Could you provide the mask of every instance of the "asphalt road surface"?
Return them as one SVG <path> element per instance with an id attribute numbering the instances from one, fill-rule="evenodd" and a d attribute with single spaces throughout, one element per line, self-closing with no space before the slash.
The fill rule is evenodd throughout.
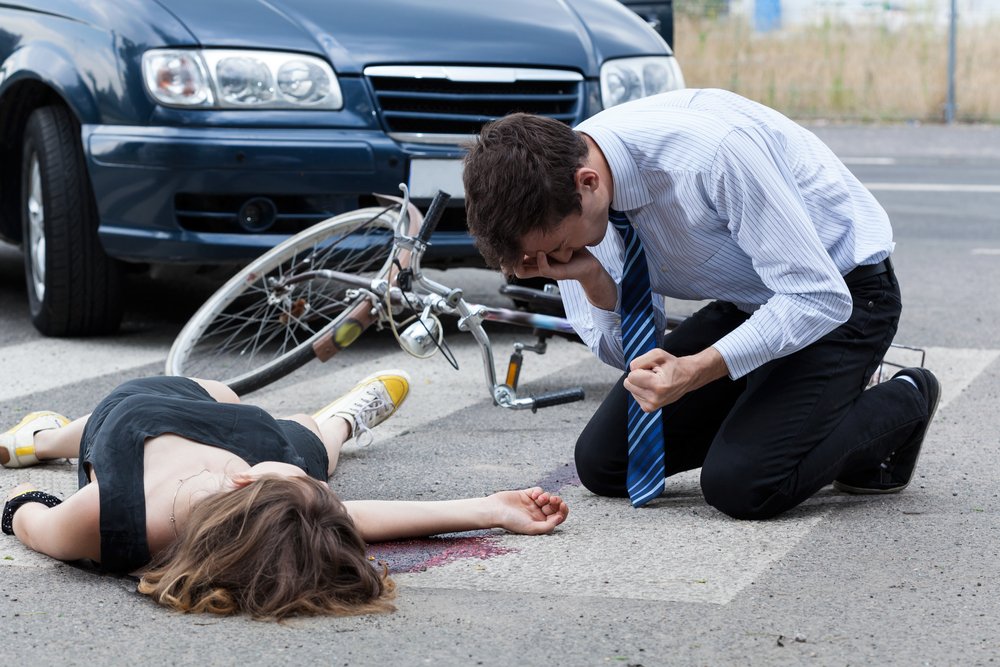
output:
<path id="1" fill-rule="evenodd" d="M 543 357 L 527 356 L 521 385 L 532 392 L 582 385 L 586 401 L 530 414 L 491 407 L 475 345 L 456 331 L 449 336 L 462 368 L 454 372 L 440 357 L 420 362 L 403 355 L 387 335 L 370 335 L 327 365 L 315 363 L 246 399 L 278 413 L 317 409 L 376 367 L 405 367 L 415 379 L 412 394 L 399 413 L 378 429 L 372 447 L 348 451 L 330 484 L 346 498 L 421 499 L 470 496 L 541 483 L 570 502 L 571 518 L 551 536 L 530 538 L 486 531 L 409 542 L 371 545 L 371 554 L 389 564 L 400 587 L 396 614 L 295 620 L 282 625 L 167 612 L 136 593 L 134 580 L 97 575 L 32 554 L 10 537 L 0 538 L 0 664 L 641 665 L 843 665 L 988 664 L 1000 659 L 1000 552 L 998 431 L 1000 278 L 1000 130 L 989 128 L 816 126 L 815 130 L 873 191 L 893 219 L 897 245 L 894 260 L 905 298 L 897 342 L 926 349 L 926 363 L 944 382 L 944 396 L 911 487 L 891 497 L 850 497 L 828 488 L 792 512 L 768 522 L 735 522 L 703 503 L 696 472 L 669 479 L 665 496 L 638 512 L 624 501 L 596 498 L 578 484 L 572 462 L 572 444 L 617 373 L 603 366 L 581 345 L 557 339 Z M 161 372 L 169 342 L 211 287 L 211 280 L 143 279 L 131 282 L 127 318 L 121 336 L 94 340 L 52 340 L 39 337 L 28 322 L 21 264 L 15 249 L 0 246 L 0 425 L 14 424 L 26 410 L 49 408 L 77 417 L 89 411 L 100 396 L 125 379 Z M 59 494 L 72 493 L 76 476 L 68 463 L 20 471 L 0 470 L 0 488 L 28 479 Z M 466 286 L 475 299 L 495 300 L 496 278 L 484 271 L 445 272 L 441 279 Z M 515 335 L 508 329 L 496 333 L 496 358 L 503 364 Z M 891 360 L 912 365 L 917 353 L 897 348 Z M 677 315 L 693 311 L 697 304 L 670 302 Z"/>

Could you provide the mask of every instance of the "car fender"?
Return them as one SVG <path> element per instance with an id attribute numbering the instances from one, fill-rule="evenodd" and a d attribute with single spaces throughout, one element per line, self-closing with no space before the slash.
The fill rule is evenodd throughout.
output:
<path id="1" fill-rule="evenodd" d="M 56 93 L 71 108 L 80 123 L 128 124 L 146 124 L 155 105 L 136 82 L 142 77 L 136 54 L 150 48 L 166 46 L 192 46 L 197 44 L 193 36 L 180 21 L 158 3 L 147 0 L 104 0 L 97 2 L 54 0 L 12 0 L 12 4 L 0 3 L 0 58 L 7 58 L 0 65 L 0 102 L 10 87 L 29 79 L 35 79 Z"/>
<path id="2" fill-rule="evenodd" d="M 0 238 L 15 243 L 21 243 L 20 218 L 18 199 L 23 132 L 29 116 L 37 108 L 60 100 L 79 121 L 100 117 L 95 90 L 77 71 L 73 65 L 70 54 L 54 45 L 46 43 L 30 43 L 16 50 L 0 66 L 0 146 L 0 222 Z"/>
<path id="3" fill-rule="evenodd" d="M 69 53 L 55 44 L 34 42 L 26 45 L 13 52 L 9 58 L 0 65 L 0 71 L 11 73 L 0 82 L 0 102 L 18 85 L 28 81 L 36 81 L 44 85 L 64 101 L 81 123 L 96 122 L 101 116 L 94 89 L 82 76 Z"/>

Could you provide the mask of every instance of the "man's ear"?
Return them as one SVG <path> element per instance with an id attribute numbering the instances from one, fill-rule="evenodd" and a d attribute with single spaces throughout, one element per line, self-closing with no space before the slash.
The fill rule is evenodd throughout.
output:
<path id="1" fill-rule="evenodd" d="M 600 177 L 597 171 L 592 168 L 587 166 L 582 166 L 576 171 L 575 178 L 575 182 L 577 189 L 581 194 L 585 191 L 596 192 L 600 184 Z"/>

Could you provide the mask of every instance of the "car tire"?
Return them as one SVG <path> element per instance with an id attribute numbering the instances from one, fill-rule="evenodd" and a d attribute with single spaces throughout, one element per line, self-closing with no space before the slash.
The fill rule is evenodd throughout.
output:
<path id="1" fill-rule="evenodd" d="M 99 219 L 84 160 L 78 124 L 65 107 L 48 105 L 33 112 L 26 125 L 22 165 L 21 196 L 22 242 L 30 312 L 34 327 L 47 336 L 87 336 L 111 333 L 119 329 L 122 313 L 120 265 L 105 254 L 97 233 Z"/>

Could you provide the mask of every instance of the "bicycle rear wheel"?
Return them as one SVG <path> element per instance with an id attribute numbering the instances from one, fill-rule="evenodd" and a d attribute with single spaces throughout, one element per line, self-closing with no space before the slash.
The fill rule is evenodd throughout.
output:
<path id="1" fill-rule="evenodd" d="M 333 270 L 369 280 L 388 274 L 397 210 L 390 208 L 365 208 L 343 214 L 318 223 L 283 242 L 255 260 L 226 282 L 192 317 L 176 338 L 167 357 L 166 374 L 221 380 L 239 394 L 252 392 L 294 371 L 318 355 L 314 346 L 325 340 L 339 349 L 351 343 L 372 321 L 368 297 L 349 293 L 353 286 L 314 273 L 322 269 Z"/>

